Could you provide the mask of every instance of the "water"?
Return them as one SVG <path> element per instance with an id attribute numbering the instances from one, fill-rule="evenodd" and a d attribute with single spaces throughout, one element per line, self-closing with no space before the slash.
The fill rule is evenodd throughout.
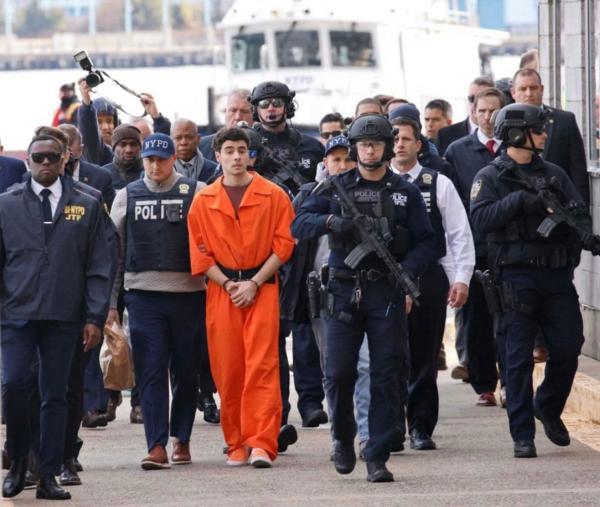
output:
<path id="1" fill-rule="evenodd" d="M 17 151 L 26 149 L 36 127 L 42 125 L 50 125 L 55 111 L 59 104 L 58 91 L 62 84 L 76 81 L 85 74 L 77 69 L 59 69 L 55 70 L 36 70 L 0 72 L 0 139 L 6 150 Z M 150 93 L 155 97 L 160 111 L 169 118 L 186 117 L 203 125 L 208 121 L 207 88 L 213 86 L 222 90 L 227 88 L 227 74 L 224 66 L 183 66 L 181 67 L 167 67 L 124 69 L 105 69 L 110 75 L 138 93 L 145 92 Z M 111 99 L 122 105 L 126 110 L 138 115 L 143 112 L 138 99 L 124 92 L 111 82 L 104 82 L 97 88 L 98 94 Z M 122 120 L 127 120 L 126 115 L 121 114 Z"/>

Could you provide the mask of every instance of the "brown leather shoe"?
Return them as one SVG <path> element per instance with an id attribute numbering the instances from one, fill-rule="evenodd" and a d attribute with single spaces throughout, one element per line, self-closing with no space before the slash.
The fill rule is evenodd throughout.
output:
<path id="1" fill-rule="evenodd" d="M 191 456 L 189 447 L 189 443 L 182 443 L 176 440 L 173 445 L 173 452 L 171 457 L 171 461 L 173 465 L 191 464 Z"/>
<path id="2" fill-rule="evenodd" d="M 141 467 L 145 470 L 157 470 L 170 468 L 171 466 L 168 460 L 167 454 L 164 446 L 160 444 L 156 444 L 149 452 L 148 456 L 143 459 L 141 463 Z"/>

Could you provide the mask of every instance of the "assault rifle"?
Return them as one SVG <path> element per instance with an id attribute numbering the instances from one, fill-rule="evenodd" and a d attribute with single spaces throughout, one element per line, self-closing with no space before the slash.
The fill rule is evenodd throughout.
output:
<path id="1" fill-rule="evenodd" d="M 297 193 L 297 189 L 308 182 L 298 170 L 298 162 L 286 159 L 270 147 L 264 145 L 263 152 L 263 159 L 259 167 L 271 181 L 290 187 L 291 181 L 296 188 L 290 188 L 294 194 Z"/>
<path id="2" fill-rule="evenodd" d="M 577 206 L 565 207 L 558 198 L 557 192 L 562 192 L 558 186 L 553 176 L 548 183 L 542 179 L 537 179 L 528 174 L 516 164 L 498 158 L 495 163 L 501 168 L 500 176 L 505 173 L 512 175 L 511 181 L 518 183 L 531 193 L 536 193 L 541 199 L 549 214 L 544 219 L 537 228 L 537 233 L 544 238 L 548 238 L 554 229 L 559 225 L 563 223 L 575 232 L 584 250 L 588 250 L 594 255 L 600 255 L 600 237 L 584 230 L 577 222 L 573 215 Z"/>
<path id="3" fill-rule="evenodd" d="M 344 258 L 344 263 L 352 269 L 356 269 L 360 262 L 369 254 L 373 252 L 383 261 L 393 277 L 397 286 L 401 287 L 412 299 L 418 307 L 418 298 L 421 294 L 417 286 L 401 265 L 393 256 L 380 236 L 372 218 L 361 213 L 353 200 L 337 177 L 324 179 L 313 191 L 318 194 L 333 185 L 339 197 L 339 201 L 343 208 L 349 213 L 354 225 L 360 236 L 361 242 Z M 391 234 L 387 230 L 387 234 L 391 239 Z"/>

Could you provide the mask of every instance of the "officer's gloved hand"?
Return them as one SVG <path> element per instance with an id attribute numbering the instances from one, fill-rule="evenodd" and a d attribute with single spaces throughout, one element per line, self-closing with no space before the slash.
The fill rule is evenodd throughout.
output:
<path id="1" fill-rule="evenodd" d="M 351 219 L 341 217 L 333 215 L 328 222 L 328 226 L 329 230 L 336 234 L 341 235 L 345 235 L 349 233 L 353 230 L 353 223 Z"/>
<path id="2" fill-rule="evenodd" d="M 546 206 L 544 202 L 543 196 L 539 193 L 535 194 L 522 190 L 522 195 L 521 193 L 523 210 L 526 214 L 535 215 L 543 215 L 547 214 Z"/>

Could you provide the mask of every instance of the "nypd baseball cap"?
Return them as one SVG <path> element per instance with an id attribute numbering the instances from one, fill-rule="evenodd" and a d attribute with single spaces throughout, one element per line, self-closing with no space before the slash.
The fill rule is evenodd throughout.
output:
<path id="1" fill-rule="evenodd" d="M 350 142 L 349 142 L 347 137 L 343 135 L 339 135 L 332 138 L 327 141 L 325 148 L 325 156 L 327 156 L 333 149 L 341 147 L 350 150 L 351 148 Z"/>
<path id="2" fill-rule="evenodd" d="M 142 149 L 141 157 L 144 158 L 155 156 L 163 159 L 167 159 L 175 154 L 175 149 L 173 141 L 167 134 L 157 133 L 149 136 L 144 139 Z"/>

